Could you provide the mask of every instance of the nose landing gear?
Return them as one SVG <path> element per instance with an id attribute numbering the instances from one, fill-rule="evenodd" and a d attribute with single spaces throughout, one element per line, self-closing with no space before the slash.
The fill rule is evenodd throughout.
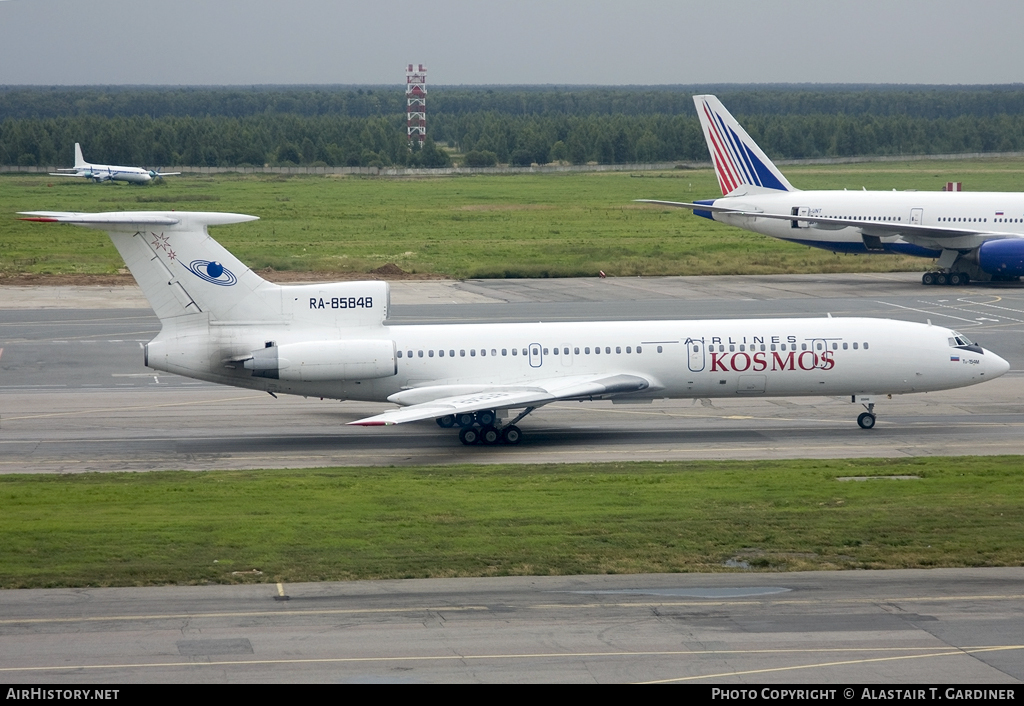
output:
<path id="1" fill-rule="evenodd" d="M 874 411 L 874 403 L 870 397 L 864 396 L 854 396 L 852 401 L 861 403 L 867 411 L 860 414 L 857 419 L 857 423 L 861 428 L 866 430 L 871 429 L 875 426 L 876 418 Z"/>

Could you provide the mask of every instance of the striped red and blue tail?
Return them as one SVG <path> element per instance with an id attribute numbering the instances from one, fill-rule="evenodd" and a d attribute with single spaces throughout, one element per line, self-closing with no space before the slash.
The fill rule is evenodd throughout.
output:
<path id="1" fill-rule="evenodd" d="M 744 186 L 783 191 L 797 191 L 714 95 L 695 95 L 693 97 L 723 195 L 728 195 Z"/>

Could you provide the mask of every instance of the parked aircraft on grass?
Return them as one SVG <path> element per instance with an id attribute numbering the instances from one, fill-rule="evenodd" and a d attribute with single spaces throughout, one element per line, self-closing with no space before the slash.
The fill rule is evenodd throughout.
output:
<path id="1" fill-rule="evenodd" d="M 1018 280 L 1024 273 L 1024 193 L 995 192 L 837 191 L 802 191 L 795 189 L 714 95 L 695 95 L 694 100 L 724 198 L 700 200 L 693 203 L 646 200 L 642 202 L 692 209 L 695 215 L 792 242 L 842 253 L 893 253 L 938 259 L 935 270 L 922 275 L 924 285 L 966 285 L 972 280 Z"/>
<path id="2" fill-rule="evenodd" d="M 208 226 L 252 221 L 255 217 L 238 214 L 172 211 L 95 213 L 35 212 L 21 214 L 31 221 L 66 223 L 107 231 L 161 321 L 162 331 L 144 347 L 147 367 L 225 385 L 296 395 L 395 403 L 402 407 L 349 423 L 374 427 L 435 418 L 441 427 L 459 426 L 463 444 L 519 443 L 521 432 L 517 424 L 534 409 L 551 402 L 611 399 L 616 402 L 648 402 L 661 398 L 848 395 L 867 409 L 857 419 L 863 429 L 875 426 L 874 404 L 881 396 L 956 388 L 997 378 L 1010 368 L 1005 360 L 944 327 L 880 319 L 849 318 L 482 324 L 388 325 L 389 284 L 375 281 L 280 286 L 263 280 L 208 235 Z M 509 422 L 501 423 L 514 410 L 522 410 Z"/>
<path id="3" fill-rule="evenodd" d="M 180 174 L 180 172 L 167 173 L 135 167 L 90 164 L 84 160 L 83 154 L 79 143 L 75 143 L 75 166 L 71 168 L 60 169 L 55 173 L 50 173 L 49 176 L 65 176 L 86 178 L 98 183 L 109 181 L 124 181 L 129 183 L 140 184 L 148 183 L 154 178 Z"/>

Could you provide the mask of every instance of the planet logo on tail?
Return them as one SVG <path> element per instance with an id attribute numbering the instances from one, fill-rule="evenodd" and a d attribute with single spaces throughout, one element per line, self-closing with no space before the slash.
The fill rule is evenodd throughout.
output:
<path id="1" fill-rule="evenodd" d="M 205 281 L 222 286 L 231 286 L 237 283 L 237 278 L 233 273 L 218 262 L 214 261 L 198 260 L 194 260 L 188 265 L 188 269 L 194 274 Z"/>

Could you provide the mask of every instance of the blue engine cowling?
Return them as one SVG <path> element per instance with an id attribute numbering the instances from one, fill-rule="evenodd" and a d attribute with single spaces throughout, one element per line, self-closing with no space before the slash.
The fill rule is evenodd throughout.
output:
<path id="1" fill-rule="evenodd" d="M 979 267 L 986 273 L 1001 276 L 1024 276 L 1024 239 L 1004 239 L 984 242 L 980 247 L 977 254 Z"/>

